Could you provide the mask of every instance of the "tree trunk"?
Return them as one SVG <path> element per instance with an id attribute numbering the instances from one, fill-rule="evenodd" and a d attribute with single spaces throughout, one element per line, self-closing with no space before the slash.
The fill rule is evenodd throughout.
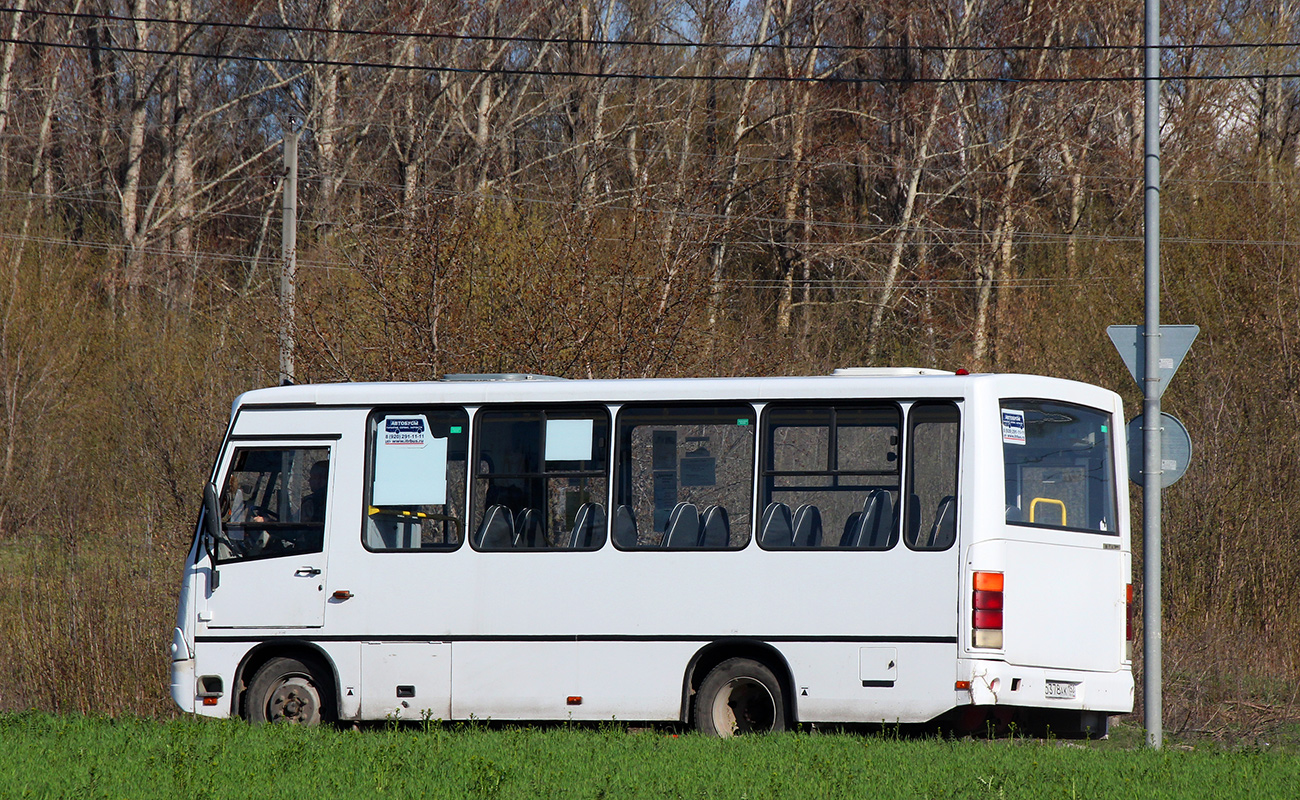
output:
<path id="1" fill-rule="evenodd" d="M 173 158 L 172 183 L 176 215 L 172 237 L 171 257 L 174 261 L 168 293 L 173 309 L 189 309 L 193 300 L 195 273 L 193 241 L 195 182 L 190 120 L 193 100 L 193 61 L 182 57 L 175 66 L 175 93 L 173 117 L 171 121 Z M 174 0 L 174 16 L 179 19 L 192 19 L 193 0 Z M 178 50 L 183 39 L 181 26 L 173 26 L 175 31 L 173 48 Z"/>
<path id="2" fill-rule="evenodd" d="M 796 70 L 791 53 L 794 0 L 785 0 L 782 24 L 782 54 L 786 64 L 786 75 L 802 77 L 806 80 L 791 85 L 793 111 L 790 120 L 789 172 L 783 193 L 782 210 L 783 214 L 778 241 L 778 260 L 780 265 L 782 285 L 777 307 L 777 328 L 783 333 L 788 332 L 792 322 L 793 286 L 796 273 L 807 272 L 807 248 L 797 243 L 802 199 L 808 191 L 810 172 L 805 161 L 812 93 L 810 79 L 817 73 L 817 60 L 821 44 L 821 27 L 815 7 L 810 13 L 811 20 L 810 43 L 804 43 L 803 62 Z"/>
<path id="3" fill-rule="evenodd" d="M 315 135 L 320 157 L 320 187 L 319 208 L 316 219 L 326 224 L 332 221 L 338 187 L 338 137 L 340 113 L 339 102 L 340 68 L 333 63 L 326 63 L 320 70 L 319 86 L 320 120 Z M 343 0 L 325 0 L 326 23 L 328 30 L 326 34 L 325 59 L 330 62 L 341 61 L 340 40 L 338 30 L 342 27 L 343 9 Z"/>
<path id="4" fill-rule="evenodd" d="M 129 93 L 129 110 L 127 130 L 127 145 L 124 162 L 123 178 L 120 188 L 120 223 L 125 250 L 123 274 L 128 294 L 133 297 L 143 288 L 145 280 L 143 259 L 144 229 L 139 199 L 142 166 L 148 110 L 147 103 L 147 54 L 136 54 L 133 60 L 132 78 Z M 149 48 L 148 0 L 132 0 L 133 28 L 135 47 Z"/>
<path id="5" fill-rule="evenodd" d="M 8 189 L 9 152 L 7 132 L 12 100 L 12 91 L 13 67 L 17 52 L 19 35 L 23 15 L 26 5 L 26 0 L 14 0 L 11 9 L 11 22 L 8 32 L 8 40 L 4 45 L 3 53 L 0 57 L 0 189 Z"/>
<path id="6" fill-rule="evenodd" d="M 710 247 L 711 290 L 709 308 L 709 325 L 714 330 L 721 316 L 725 264 L 732 220 L 737 198 L 737 189 L 744 141 L 757 126 L 751 123 L 749 118 L 761 50 L 756 46 L 750 48 L 745 81 L 741 85 L 737 113 L 737 118 L 731 137 L 727 172 L 718 200 L 716 211 L 719 217 L 723 235 L 716 237 Z M 761 17 L 753 44 L 758 45 L 766 41 L 772 16 L 772 0 L 765 0 Z"/>

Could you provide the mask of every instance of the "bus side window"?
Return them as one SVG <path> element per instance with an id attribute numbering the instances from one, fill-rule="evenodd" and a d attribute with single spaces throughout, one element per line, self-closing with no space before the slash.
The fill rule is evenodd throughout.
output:
<path id="1" fill-rule="evenodd" d="M 805 549 L 888 550 L 898 542 L 898 521 L 894 509 L 900 481 L 899 440 L 902 413 L 895 403 L 772 403 L 764 412 L 762 444 L 760 508 L 764 509 L 758 544 L 765 549 Z"/>
<path id="2" fill-rule="evenodd" d="M 751 528 L 750 507 L 753 490 L 754 411 L 749 405 L 717 406 L 680 406 L 624 406 L 618 417 L 616 460 L 618 464 L 615 523 L 615 545 L 623 549 L 740 549 L 748 543 Z"/>
<path id="3" fill-rule="evenodd" d="M 238 448 L 233 456 L 220 499 L 222 536 L 217 545 L 217 559 L 223 562 L 321 552 L 326 514 L 326 494 L 329 483 L 330 449 L 323 447 L 301 448 Z"/>
<path id="4" fill-rule="evenodd" d="M 464 522 L 464 495 L 468 433 L 468 416 L 462 408 L 431 408 L 415 409 L 386 409 L 373 412 L 370 421 L 370 474 L 366 489 L 366 509 L 363 537 L 365 547 L 373 551 L 451 550 L 459 546 L 463 538 Z"/>
<path id="5" fill-rule="evenodd" d="M 945 550 L 955 543 L 958 506 L 958 464 L 960 415 L 956 406 L 949 403 L 919 403 L 913 406 L 908 416 L 908 438 L 906 451 L 908 459 L 904 538 L 907 546 L 915 550 Z"/>
<path id="6" fill-rule="evenodd" d="M 478 416 L 471 545 L 477 550 L 596 550 L 604 544 L 607 525 L 604 504 L 608 491 L 608 412 L 604 407 L 559 405 L 545 408 L 505 406 L 483 409 Z"/>

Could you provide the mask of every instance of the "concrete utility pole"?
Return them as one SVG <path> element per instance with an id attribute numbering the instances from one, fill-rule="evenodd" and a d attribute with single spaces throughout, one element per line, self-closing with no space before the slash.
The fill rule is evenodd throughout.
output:
<path id="1" fill-rule="evenodd" d="M 294 129 L 295 121 L 290 117 L 284 134 L 283 147 L 286 173 L 283 197 L 282 246 L 282 265 L 280 285 L 281 322 L 279 339 L 280 349 L 280 384 L 286 385 L 294 382 L 295 372 L 294 359 L 295 327 L 296 254 L 297 156 L 298 131 Z"/>
<path id="2" fill-rule="evenodd" d="M 1160 54 L 1159 0 L 1145 0 L 1145 166 L 1144 215 L 1145 309 L 1145 369 L 1143 384 L 1144 405 L 1143 534 L 1143 603 L 1144 707 L 1147 744 L 1154 749 L 1162 748 L 1162 697 L 1161 508 L 1162 472 L 1161 452 L 1160 321 Z"/>

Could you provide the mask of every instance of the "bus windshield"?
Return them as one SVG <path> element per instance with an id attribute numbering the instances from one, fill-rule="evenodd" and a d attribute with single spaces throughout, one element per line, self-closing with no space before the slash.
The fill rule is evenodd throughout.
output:
<path id="1" fill-rule="evenodd" d="M 1115 533 L 1115 492 L 1112 484 L 1111 419 L 1108 413 L 1067 403 L 1005 398 L 1000 404 L 1004 463 L 1006 518 L 1011 524 L 1106 533 Z"/>

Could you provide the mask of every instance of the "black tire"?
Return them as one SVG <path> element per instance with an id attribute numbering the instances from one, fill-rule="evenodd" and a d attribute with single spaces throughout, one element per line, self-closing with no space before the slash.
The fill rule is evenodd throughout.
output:
<path id="1" fill-rule="evenodd" d="M 245 693 L 243 705 L 245 718 L 251 723 L 278 722 L 293 724 L 315 725 L 335 721 L 335 707 L 333 693 L 328 680 L 328 671 L 316 660 L 308 657 L 298 658 L 277 657 L 271 659 L 258 669 Z"/>
<path id="2" fill-rule="evenodd" d="M 781 685 L 771 670 L 759 662 L 744 658 L 732 658 L 722 662 L 709 672 L 696 693 L 694 704 L 695 727 L 704 734 L 726 738 L 735 735 L 784 731 L 786 726 L 785 702 Z"/>

